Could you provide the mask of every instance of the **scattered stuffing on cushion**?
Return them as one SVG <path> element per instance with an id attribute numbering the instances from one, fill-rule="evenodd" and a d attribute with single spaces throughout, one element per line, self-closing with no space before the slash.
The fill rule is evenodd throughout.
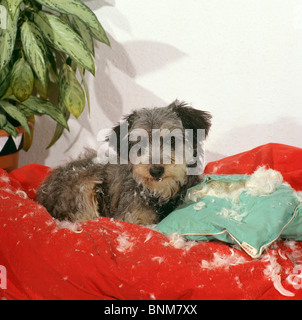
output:
<path id="1" fill-rule="evenodd" d="M 105 218 L 100 218 L 83 223 L 75 224 L 55 221 L 44 208 L 35 202 L 35 192 L 48 173 L 49 167 L 34 164 L 17 169 L 9 174 L 0 169 L 0 299 L 149 299 L 297 299 L 302 300 L 302 243 L 294 240 L 276 241 L 265 250 L 259 258 L 253 259 L 237 244 L 228 244 L 218 241 L 202 241 L 186 240 L 178 234 L 173 233 L 166 236 L 153 229 Z M 252 174 L 260 165 L 280 172 L 286 182 L 297 191 L 302 191 L 302 149 L 278 144 L 269 144 L 207 164 L 205 174 Z M 224 211 L 222 215 L 236 216 L 235 213 Z M 295 234 L 295 230 L 289 228 L 288 233 Z"/>

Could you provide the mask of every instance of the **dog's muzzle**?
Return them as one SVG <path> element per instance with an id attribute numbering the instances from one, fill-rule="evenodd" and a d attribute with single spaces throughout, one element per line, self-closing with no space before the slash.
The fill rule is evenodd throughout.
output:
<path id="1" fill-rule="evenodd" d="M 163 166 L 152 166 L 149 171 L 151 176 L 155 179 L 158 180 L 163 176 L 164 172 L 164 170 L 165 170 Z"/>

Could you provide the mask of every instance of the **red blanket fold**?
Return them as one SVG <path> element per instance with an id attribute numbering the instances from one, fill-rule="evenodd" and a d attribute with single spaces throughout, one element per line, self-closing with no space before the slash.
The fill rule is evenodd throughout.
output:
<path id="1" fill-rule="evenodd" d="M 0 299 L 239 299 L 302 299 L 302 243 L 290 241 L 278 241 L 266 251 L 260 259 L 254 260 L 238 248 L 217 242 L 186 242 L 174 235 L 168 238 L 157 232 L 147 228 L 106 218 L 102 218 L 78 224 L 64 223 L 57 223 L 44 208 L 35 202 L 35 192 L 48 173 L 49 167 L 33 164 L 16 170 L 9 174 L 0 169 Z M 207 164 L 205 172 L 219 174 L 250 174 L 261 164 L 280 171 L 287 182 L 297 190 L 302 190 L 302 149 L 278 144 L 268 144 L 243 153 Z"/>

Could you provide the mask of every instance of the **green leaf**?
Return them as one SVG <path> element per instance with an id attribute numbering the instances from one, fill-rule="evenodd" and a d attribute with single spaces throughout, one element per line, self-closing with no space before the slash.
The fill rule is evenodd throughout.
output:
<path id="1" fill-rule="evenodd" d="M 62 135 L 65 128 L 61 125 L 58 123 L 57 123 L 55 131 L 53 137 L 51 141 L 47 147 L 46 149 L 48 149 L 54 145 L 59 139 Z M 70 116 L 70 113 L 64 105 L 63 103 L 59 102 L 58 106 L 63 112 L 66 120 L 67 122 Z"/>
<path id="2" fill-rule="evenodd" d="M 50 72 L 51 79 L 53 82 L 57 84 L 58 82 L 58 78 L 57 63 L 51 50 L 48 48 L 47 54 L 48 60 L 48 68 Z"/>
<path id="3" fill-rule="evenodd" d="M 8 88 L 10 84 L 9 70 L 9 66 L 8 65 L 0 71 L 0 98 L 6 93 Z"/>
<path id="4" fill-rule="evenodd" d="M 30 117 L 35 115 L 36 114 L 38 113 L 28 108 L 24 105 L 23 104 L 19 104 L 18 107 L 18 108 L 26 117 Z M 14 101 L 18 101 L 17 99 Z"/>
<path id="5" fill-rule="evenodd" d="M 67 54 L 78 63 L 88 70 L 93 74 L 95 73 L 95 67 L 93 59 L 89 51 L 81 37 L 67 24 L 62 21 L 59 17 L 49 14 L 43 12 L 39 12 L 39 14 L 34 14 L 34 20 L 35 22 L 41 30 L 46 40 L 53 44 L 55 48 Z"/>
<path id="6" fill-rule="evenodd" d="M 16 13 L 19 8 L 20 5 L 23 0 L 9 0 L 8 3 L 8 9 L 10 14 L 12 18 L 13 20 L 14 18 Z"/>
<path id="7" fill-rule="evenodd" d="M 33 90 L 34 78 L 34 76 L 31 68 L 27 62 L 22 58 L 18 60 L 17 60 L 12 69 L 11 74 L 10 81 L 11 79 L 11 85 L 13 93 L 16 97 L 18 99 L 21 101 L 27 100 L 30 96 Z"/>
<path id="8" fill-rule="evenodd" d="M 31 65 L 33 70 L 44 87 L 46 86 L 47 65 L 46 60 L 47 62 L 47 50 L 45 44 L 44 39 L 38 27 L 34 24 L 28 21 L 23 23 L 21 30 L 21 38 L 24 52 L 28 61 Z"/>
<path id="9" fill-rule="evenodd" d="M 4 114 L 0 114 L 0 129 L 2 129 L 7 123 L 7 119 L 5 115 Z"/>
<path id="10" fill-rule="evenodd" d="M 21 126 L 23 126 L 27 133 L 30 134 L 30 129 L 28 125 L 28 122 L 26 117 L 22 112 L 17 109 L 19 108 L 15 106 L 6 101 L 0 101 L 0 108 L 1 108 L 11 117 L 19 122 Z"/>
<path id="11" fill-rule="evenodd" d="M 50 94 L 51 90 L 50 92 L 49 78 L 46 78 L 46 85 L 45 83 L 44 87 L 38 78 L 35 78 L 34 82 L 34 86 L 37 94 L 38 94 L 40 98 L 47 100 L 49 98 Z"/>
<path id="12" fill-rule="evenodd" d="M 85 69 L 83 69 L 80 65 L 79 70 L 79 72 L 81 76 L 82 80 L 82 85 L 84 88 L 86 95 L 88 107 L 89 115 L 91 110 L 90 105 L 90 95 L 88 85 L 85 79 Z"/>
<path id="13" fill-rule="evenodd" d="M 9 134 L 10 134 L 15 137 L 17 137 L 18 133 L 16 129 L 7 119 L 6 115 L 2 113 L 3 111 L 0 106 L 0 129 L 4 130 L 5 131 Z"/>
<path id="14" fill-rule="evenodd" d="M 99 30 L 93 29 L 91 27 L 91 31 L 94 37 L 94 38 L 110 47 L 110 42 L 104 29 L 100 23 L 100 25 Z M 85 23 L 87 22 L 85 21 L 84 21 Z"/>
<path id="15" fill-rule="evenodd" d="M 2 127 L 2 129 L 11 135 L 15 137 L 17 137 L 18 133 L 15 127 L 8 121 L 7 122 L 5 125 L 5 126 Z"/>
<path id="16" fill-rule="evenodd" d="M 31 124 L 30 129 L 30 134 L 26 133 L 24 134 L 23 141 L 23 150 L 27 152 L 30 148 L 32 144 L 34 136 L 34 132 L 35 118 L 36 117 L 32 116 L 28 118 L 28 122 L 32 123 Z"/>
<path id="17" fill-rule="evenodd" d="M 15 43 L 17 31 L 17 23 L 19 15 L 19 9 L 18 9 L 15 15 L 15 17 L 12 21 L 11 15 L 8 14 L 6 18 L 6 29 L 2 28 L 0 28 L 0 70 L 2 70 L 9 62 L 12 56 L 13 51 Z M 7 10 L 8 6 L 6 0 L 1 2 Z"/>
<path id="18" fill-rule="evenodd" d="M 62 101 L 71 114 L 78 118 L 83 111 L 86 103 L 85 98 L 85 93 L 77 79 L 75 74 L 71 67 L 66 64 L 64 64 L 61 69 L 59 76 L 59 80 L 60 96 L 62 99 Z"/>
<path id="19" fill-rule="evenodd" d="M 96 16 L 90 8 L 85 5 L 82 1 L 78 0 L 36 0 L 41 4 L 51 9 L 64 14 L 73 15 L 81 19 L 84 23 L 88 25 L 96 39 L 108 45 L 110 45 L 107 35 L 102 26 L 98 20 Z"/>
<path id="20" fill-rule="evenodd" d="M 81 36 L 87 47 L 93 56 L 95 55 L 94 47 L 94 43 L 92 35 L 88 26 L 75 16 L 74 18 L 73 16 L 73 20 L 75 28 Z"/>
<path id="21" fill-rule="evenodd" d="M 56 106 L 49 101 L 38 98 L 34 96 L 31 96 L 30 98 L 25 101 L 22 102 L 22 106 L 23 105 L 28 109 L 32 111 L 31 115 L 36 114 L 45 114 L 49 116 L 62 125 L 64 128 L 69 129 L 66 120 L 62 111 Z"/>

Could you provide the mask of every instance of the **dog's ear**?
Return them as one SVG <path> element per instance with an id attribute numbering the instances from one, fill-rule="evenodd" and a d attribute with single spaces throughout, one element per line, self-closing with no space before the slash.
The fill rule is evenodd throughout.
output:
<path id="1" fill-rule="evenodd" d="M 180 102 L 176 100 L 168 107 L 172 108 L 172 111 L 175 112 L 182 122 L 184 128 L 187 129 L 204 129 L 205 131 L 205 138 L 208 134 L 209 130 L 211 126 L 211 118 L 212 118 L 211 114 L 205 111 L 198 110 L 193 108 L 189 106 L 184 102 Z"/>
<path id="2" fill-rule="evenodd" d="M 126 116 L 115 126 L 112 129 L 115 134 L 117 139 L 116 144 L 116 146 L 111 146 L 114 148 L 118 155 L 120 155 L 120 149 L 121 141 L 127 143 L 128 143 L 128 137 L 129 133 L 134 121 L 137 116 L 136 112 L 134 110 L 134 112 Z M 110 141 L 110 136 L 111 135 L 107 136 L 106 141 Z"/>

